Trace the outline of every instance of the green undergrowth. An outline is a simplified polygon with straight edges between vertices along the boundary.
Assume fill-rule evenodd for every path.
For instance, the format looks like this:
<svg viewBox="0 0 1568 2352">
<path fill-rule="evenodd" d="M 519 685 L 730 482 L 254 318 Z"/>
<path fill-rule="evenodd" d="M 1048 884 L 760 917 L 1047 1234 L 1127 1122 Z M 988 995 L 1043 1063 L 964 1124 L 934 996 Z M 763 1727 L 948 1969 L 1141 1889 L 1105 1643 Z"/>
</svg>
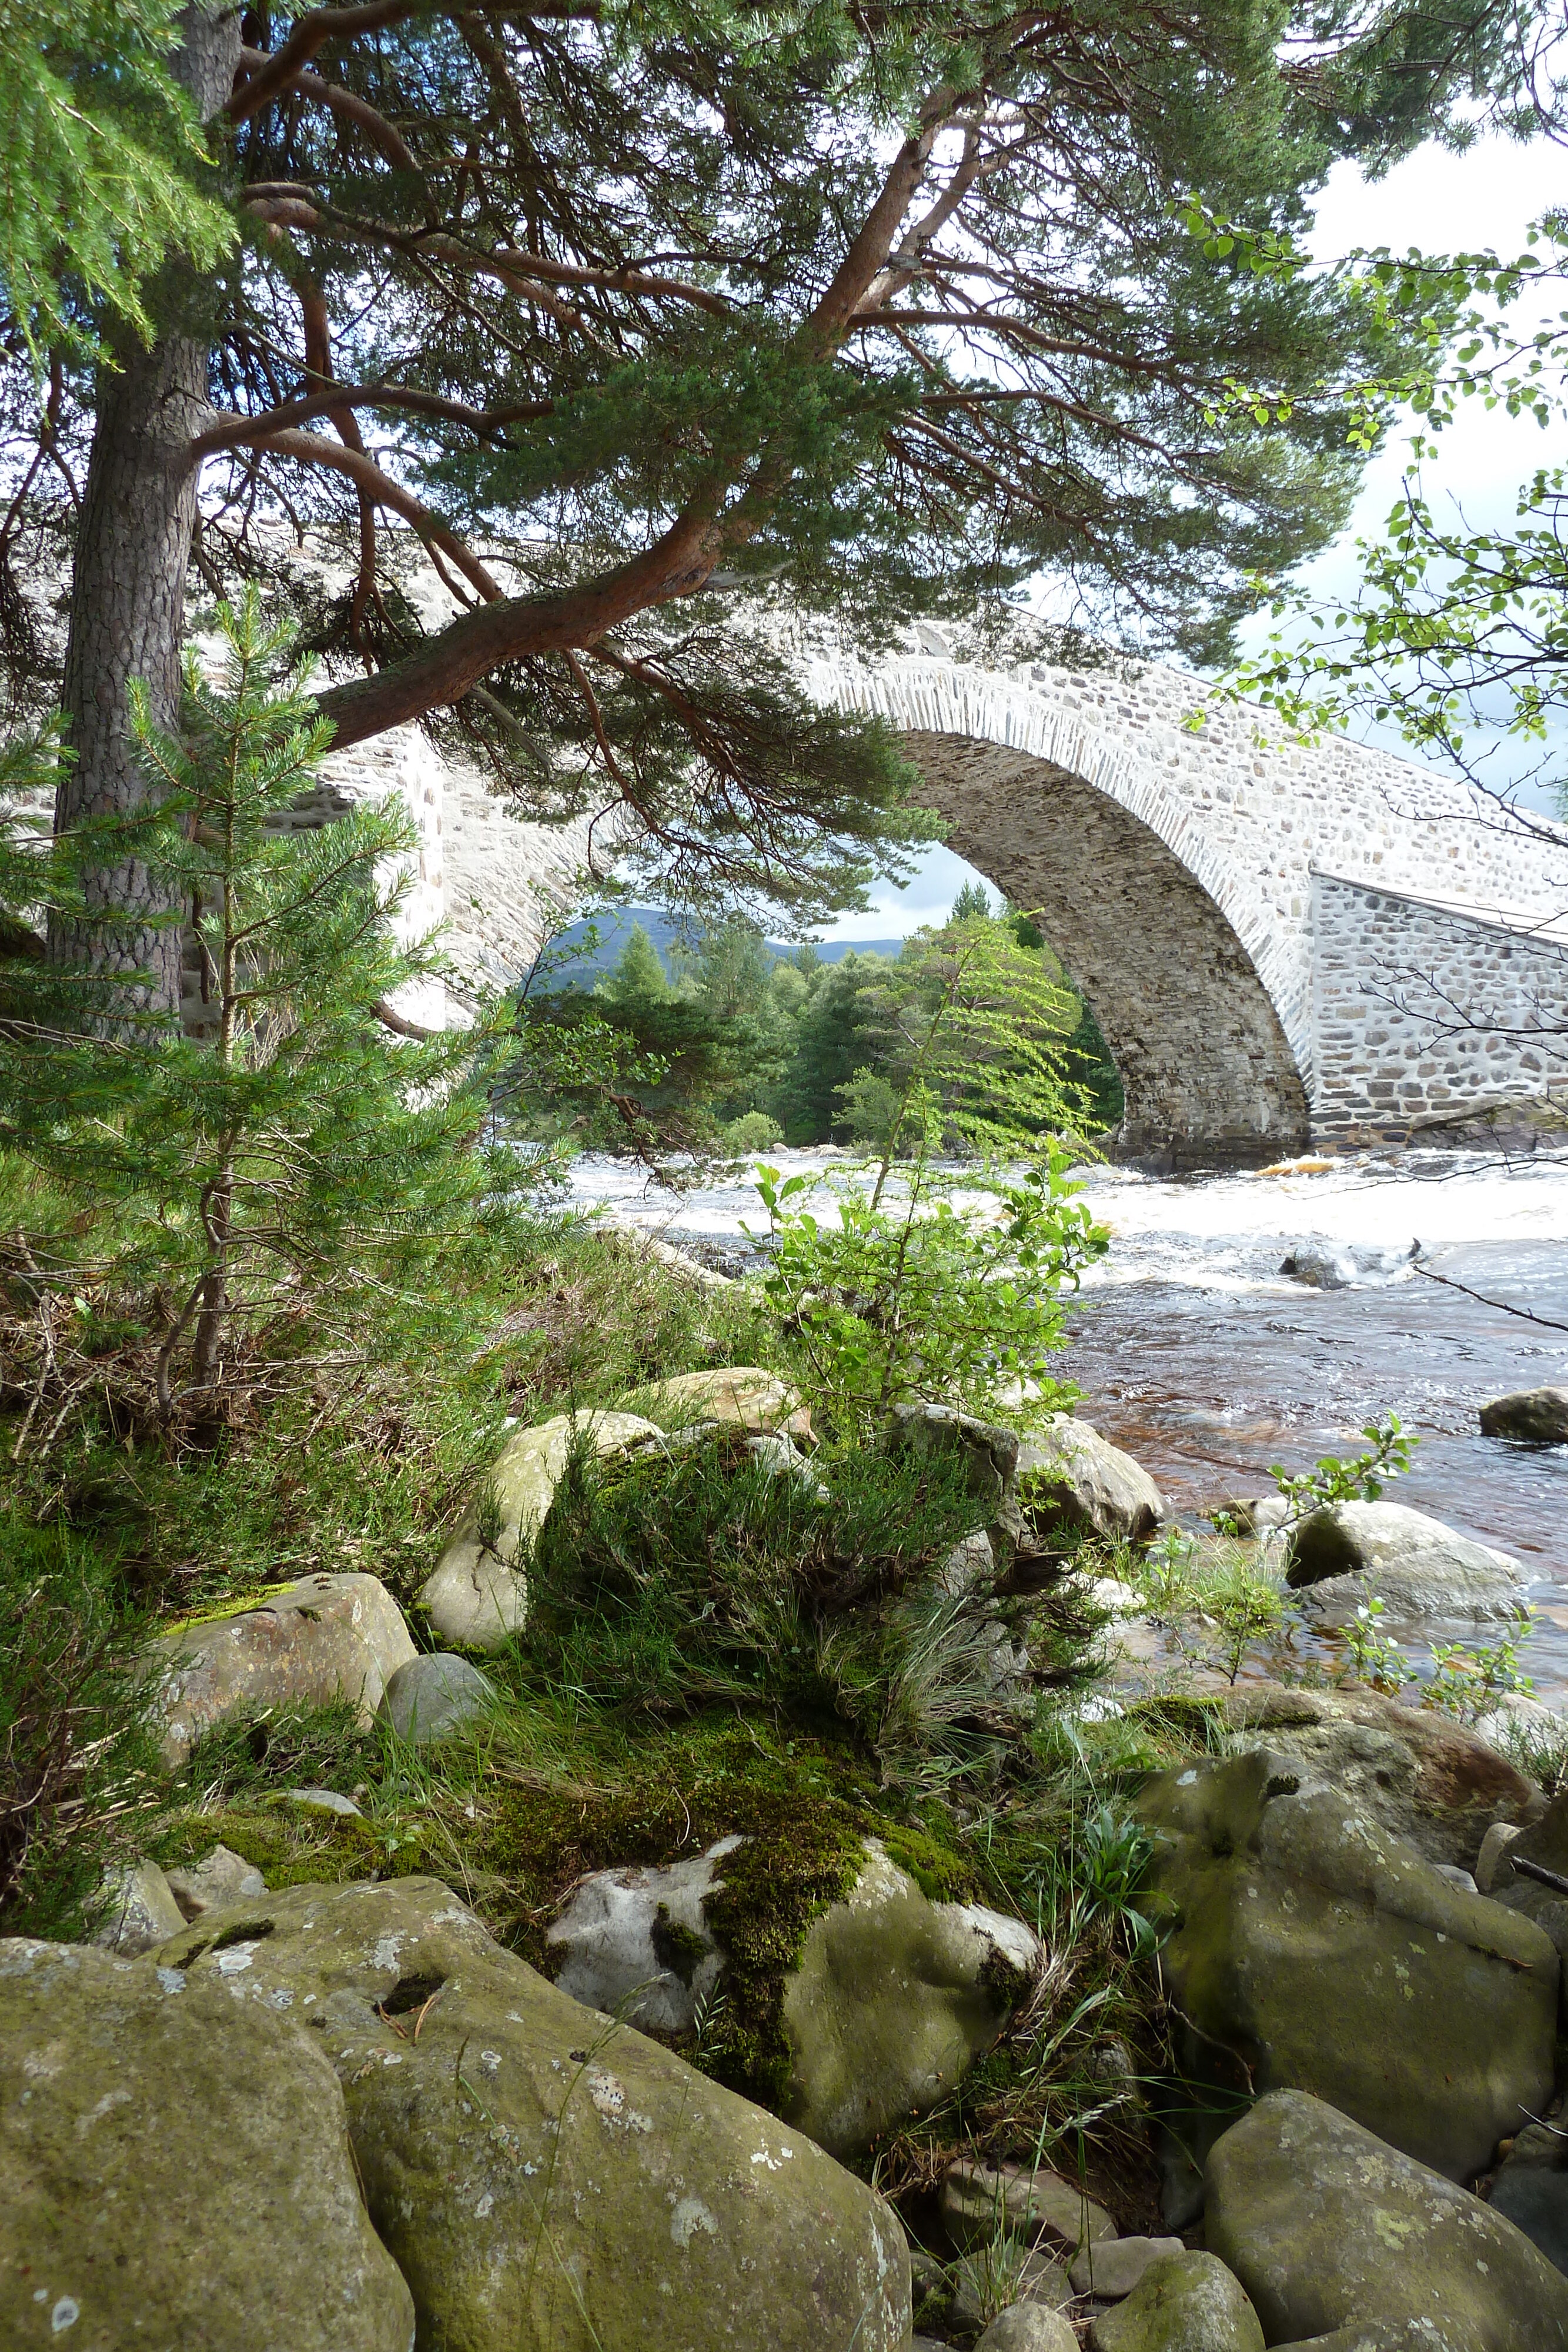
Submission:
<svg viewBox="0 0 1568 2352">
<path fill-rule="evenodd" d="M 506 1255 L 429 1315 L 417 1307 L 354 1361 L 275 1361 L 248 1386 L 236 1370 L 225 1416 L 200 1444 L 123 1423 L 119 1402 L 131 1379 L 117 1354 L 145 1336 L 146 1317 L 116 1319 L 88 1287 L 49 1304 L 57 1349 L 102 1364 L 103 1382 L 72 1387 L 64 1411 L 39 1412 L 35 1360 L 42 1310 L 36 1278 L 0 1257 L 0 1931 L 76 1932 L 104 1867 L 135 1849 L 145 1813 L 165 1797 L 131 1682 L 131 1661 L 149 1638 L 244 1606 L 267 1589 L 317 1571 L 368 1570 L 406 1608 L 416 1640 L 430 1640 L 413 1605 L 445 1542 L 453 1516 L 517 1420 L 617 1402 L 629 1388 L 703 1364 L 775 1360 L 779 1347 L 749 1291 L 700 1286 L 580 1219 L 541 1217 L 514 1226 Z"/>
<path fill-rule="evenodd" d="M 945 1589 L 941 1566 L 976 1516 L 962 1466 L 934 1455 L 825 1446 L 782 1475 L 731 1433 L 674 1454 L 609 1467 L 581 1450 L 525 1560 L 534 1599 L 528 1635 L 483 1664 L 497 1693 L 492 1713 L 465 1738 L 418 1751 L 342 1706 L 279 1712 L 209 1734 L 176 1774 L 160 1770 L 129 1665 L 150 1634 L 236 1609 L 268 1586 L 317 1570 L 367 1569 L 404 1604 L 415 1639 L 437 1646 L 413 1604 L 454 1518 L 515 1421 L 621 1401 L 640 1385 L 710 1363 L 789 1364 L 750 1291 L 700 1288 L 612 1239 L 541 1220 L 530 1248 L 468 1299 L 465 1324 L 307 1385 L 269 1389 L 206 1449 L 125 1438 L 85 1405 L 46 1448 L 9 1460 L 26 1402 L 0 1391 L 0 1549 L 7 1872 L 0 1932 L 83 1935 L 105 1867 L 141 1855 L 190 1864 L 223 1843 L 278 1886 L 429 1874 L 455 1889 L 507 1947 L 550 1973 L 549 1925 L 573 1884 L 594 1869 L 687 1859 L 737 1833 L 708 1914 L 728 1956 L 721 1989 L 677 2048 L 721 2082 L 777 2105 L 786 2076 L 781 1988 L 814 1918 L 852 1887 L 870 1837 L 934 1900 L 978 1902 L 1024 1917 L 1046 1935 L 1051 1963 L 1009 2029 L 946 2107 L 875 2152 L 879 2179 L 915 2206 L 956 2148 L 1121 2171 L 1120 2210 L 1142 2210 L 1132 2092 L 1106 2087 L 1104 2045 L 1122 2047 L 1134 2074 L 1155 2065 L 1125 1799 L 1145 1773 L 1218 1741 L 1212 1710 L 1172 1702 L 1091 1724 L 1073 1706 L 1095 1676 L 1097 1614 L 1075 1583 L 1008 1602 Z M 338 1790 L 360 1809 L 349 1817 L 297 1801 L 306 1788 Z"/>
</svg>

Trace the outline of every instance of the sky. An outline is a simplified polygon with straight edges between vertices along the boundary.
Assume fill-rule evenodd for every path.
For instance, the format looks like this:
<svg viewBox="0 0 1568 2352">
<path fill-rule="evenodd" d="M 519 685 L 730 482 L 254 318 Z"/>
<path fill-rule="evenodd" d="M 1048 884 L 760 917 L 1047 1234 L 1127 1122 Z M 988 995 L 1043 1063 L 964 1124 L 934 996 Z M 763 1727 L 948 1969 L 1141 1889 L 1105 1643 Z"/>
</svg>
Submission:
<svg viewBox="0 0 1568 2352">
<path fill-rule="evenodd" d="M 1332 259 L 1356 247 L 1386 246 L 1397 253 L 1414 247 L 1431 253 L 1493 248 L 1504 258 L 1523 252 L 1528 224 L 1550 205 L 1568 201 L 1568 155 L 1542 141 L 1525 146 L 1490 136 L 1458 156 L 1431 146 L 1418 151 L 1377 183 L 1368 183 L 1352 163 L 1335 166 L 1317 204 L 1312 246 L 1320 259 Z M 1425 468 L 1426 488 L 1440 520 L 1458 505 L 1471 526 L 1511 521 L 1518 486 L 1539 466 L 1563 457 L 1535 423 L 1469 405 L 1442 436 L 1440 463 Z M 972 868 L 939 845 L 925 853 L 915 878 L 903 893 L 878 883 L 868 912 L 843 918 L 822 936 L 841 939 L 904 936 L 925 924 L 941 922 Z M 1304 584 L 1328 598 L 1353 586 L 1356 574 L 1355 541 L 1376 536 L 1399 490 L 1406 436 L 1397 429 L 1369 467 L 1346 532 L 1299 575 Z M 1262 615 L 1243 635 L 1244 651 L 1260 651 L 1273 624 Z M 1367 727 L 1362 737 L 1410 755 L 1395 732 Z"/>
</svg>

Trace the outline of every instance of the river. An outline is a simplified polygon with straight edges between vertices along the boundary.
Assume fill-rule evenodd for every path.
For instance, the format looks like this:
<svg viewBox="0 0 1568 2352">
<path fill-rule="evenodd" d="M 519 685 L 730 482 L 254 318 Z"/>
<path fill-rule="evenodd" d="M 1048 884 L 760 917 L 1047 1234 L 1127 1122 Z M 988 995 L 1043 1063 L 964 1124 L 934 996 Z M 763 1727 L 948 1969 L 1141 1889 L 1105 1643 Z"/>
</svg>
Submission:
<svg viewBox="0 0 1568 2352">
<path fill-rule="evenodd" d="M 1521 1658 L 1541 1696 L 1560 1705 L 1568 1694 L 1568 1447 L 1536 1450 L 1479 1436 L 1476 1410 L 1485 1399 L 1511 1390 L 1568 1381 L 1568 1332 L 1530 1324 L 1503 1310 L 1515 1305 L 1568 1326 L 1568 1164 L 1412 1152 L 1301 1162 L 1294 1171 L 1164 1181 L 1109 1166 L 1088 1173 L 1085 1193 L 1113 1237 L 1108 1258 L 1087 1276 L 1061 1365 L 1082 1391 L 1078 1412 L 1147 1466 L 1179 1515 L 1201 1515 L 1228 1494 L 1270 1491 L 1270 1465 L 1303 1470 L 1321 1454 L 1356 1452 L 1364 1423 L 1393 1412 L 1420 1437 L 1410 1471 L 1388 1493 L 1518 1558 L 1531 1581 L 1537 1622 Z M 723 1181 L 683 1196 L 644 1192 L 641 1172 L 622 1162 L 586 1159 L 576 1164 L 574 1193 L 678 1244 L 731 1248 L 767 1222 L 748 1184 Z M 1304 1242 L 1385 1258 L 1385 1271 L 1359 1271 L 1345 1288 L 1311 1289 L 1279 1272 L 1287 1251 Z M 1396 1264 L 1418 1239 L 1425 1266 L 1502 1305 L 1486 1306 Z M 822 1152 L 770 1154 L 789 1172 L 833 1165 Z"/>
</svg>

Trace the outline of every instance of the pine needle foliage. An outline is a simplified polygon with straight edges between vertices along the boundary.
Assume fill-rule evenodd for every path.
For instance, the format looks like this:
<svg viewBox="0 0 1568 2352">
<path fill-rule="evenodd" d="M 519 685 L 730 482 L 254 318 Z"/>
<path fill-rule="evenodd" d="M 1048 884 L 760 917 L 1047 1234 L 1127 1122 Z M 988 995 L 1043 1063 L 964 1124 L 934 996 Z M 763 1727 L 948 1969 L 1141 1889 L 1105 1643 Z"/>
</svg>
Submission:
<svg viewBox="0 0 1568 2352">
<path fill-rule="evenodd" d="M 201 1033 L 117 1013 L 98 980 L 90 1020 L 61 1021 L 72 981 L 22 955 L 7 967 L 8 1019 L 0 1034 L 0 1134 L 99 1247 L 95 1280 L 131 1301 L 151 1327 L 156 1409 L 163 1418 L 219 1388 L 241 1344 L 310 1353 L 368 1346 L 387 1312 L 423 1310 L 434 1266 L 480 1246 L 502 1211 L 483 1138 L 501 1030 L 488 1016 L 471 1030 L 393 1037 L 382 1016 L 394 992 L 443 970 L 432 941 L 400 942 L 394 932 L 417 843 L 399 806 L 363 806 L 313 830 L 287 824 L 331 736 L 297 690 L 276 692 L 272 680 L 291 649 L 288 625 L 264 624 L 257 592 L 218 612 L 225 674 L 215 685 L 189 665 L 184 729 L 177 741 L 137 719 L 143 758 L 163 796 L 137 824 L 137 845 L 192 922 L 201 963 Z M 79 874 L 101 866 L 101 825 L 58 842 L 33 884 L 80 910 Z"/>
<path fill-rule="evenodd" d="M 40 0 L 0 15 L 0 289 L 9 306 L 13 329 L 37 374 L 52 352 L 89 362 L 101 355 L 103 324 L 152 342 L 154 326 L 144 299 L 146 282 L 172 253 L 182 253 L 198 273 L 209 273 L 235 242 L 234 221 L 200 181 L 211 163 L 193 109 L 167 70 L 166 57 L 177 40 L 178 0 Z"/>
</svg>

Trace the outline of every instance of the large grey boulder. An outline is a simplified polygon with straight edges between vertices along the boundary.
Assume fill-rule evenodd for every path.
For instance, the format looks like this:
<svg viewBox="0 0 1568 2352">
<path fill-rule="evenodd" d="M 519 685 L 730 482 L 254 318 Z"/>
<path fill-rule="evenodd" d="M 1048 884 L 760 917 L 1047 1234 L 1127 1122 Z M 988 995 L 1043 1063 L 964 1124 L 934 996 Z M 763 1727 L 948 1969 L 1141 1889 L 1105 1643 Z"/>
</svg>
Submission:
<svg viewBox="0 0 1568 2352">
<path fill-rule="evenodd" d="M 55 2343 L 122 2352 L 410 2352 L 415 2315 L 408 2288 L 364 2213 L 350 2156 L 343 2095 L 321 2037 L 270 2005 L 236 2000 L 221 1969 L 196 1982 L 179 1969 L 78 1946 L 0 1941 L 0 2339 L 17 2352 Z"/>
<path fill-rule="evenodd" d="M 153 1710 L 160 1726 L 162 1759 L 170 1768 L 183 1761 L 200 1735 L 220 1722 L 255 1717 L 272 1710 L 349 1700 L 367 1727 L 394 1672 L 416 1654 L 401 1611 L 378 1578 L 361 1571 L 314 1575 L 265 1594 L 245 1609 L 191 1621 L 159 1640 L 148 1655 L 145 1670 L 154 1678 Z"/>
<path fill-rule="evenodd" d="M 1149 2265 L 1127 2298 L 1094 2319 L 1090 2333 L 1091 2352 L 1263 2352 L 1265 2338 L 1259 2316 L 1237 2276 L 1211 2252 L 1181 2250 Z"/>
<path fill-rule="evenodd" d="M 1178 2064 L 1188 2081 L 1210 2086 L 1213 2105 L 1286 2086 L 1328 2100 L 1396 2147 L 1458 2180 L 1489 2166 L 1499 2141 L 1516 2127 L 1521 2105 L 1537 2112 L 1552 2089 L 1559 1970 L 1553 1945 L 1540 1927 L 1452 1884 L 1341 1790 L 1317 1782 L 1300 1760 L 1266 1750 L 1162 1774 L 1141 1793 L 1137 1811 L 1155 1839 L 1150 1900 L 1174 1926 L 1161 1962 L 1175 2020 Z"/>
<path fill-rule="evenodd" d="M 1336 1625 L 1351 1622 L 1357 1608 L 1373 1597 L 1382 1598 L 1390 1624 L 1443 1621 L 1457 1624 L 1489 1624 L 1520 1618 L 1526 1609 L 1526 1590 L 1522 1572 L 1513 1558 L 1487 1547 L 1406 1506 L 1379 1502 L 1346 1502 L 1312 1513 L 1291 1529 L 1287 1538 L 1287 1583 L 1296 1589 L 1303 1608 L 1324 1622 Z"/>
<path fill-rule="evenodd" d="M 1429 1861 L 1475 1870 L 1486 1836 L 1498 1822 L 1521 1822 L 1541 1809 L 1542 1800 L 1531 1783 L 1473 1730 L 1430 1708 L 1406 1707 L 1373 1690 L 1314 1690 L 1259 1684 L 1238 1685 L 1221 1696 L 1219 1704 L 1235 1750 L 1264 1748 L 1300 1759 L 1315 1780 L 1337 1788 L 1384 1831 L 1405 1839 Z"/>
<path fill-rule="evenodd" d="M 1372 2339 L 1393 2347 L 1408 2322 L 1426 2327 L 1406 2339 L 1438 2352 L 1568 2352 L 1568 2282 L 1506 2218 L 1438 2173 L 1400 2153 L 1330 2105 L 1298 2091 L 1268 2095 L 1217 2143 L 1208 2158 L 1206 2231 L 1208 2244 L 1240 2277 L 1273 2345 L 1304 2343 L 1346 2332 L 1346 2347 L 1379 2326 L 1386 2332 Z"/>
<path fill-rule="evenodd" d="M 491 1939 L 471 1912 L 437 1881 L 413 1879 L 371 1885 L 296 1887 L 192 1929 L 155 1957 L 197 1992 L 211 1983 L 242 2012 L 305 2021 L 337 2073 L 369 2215 L 412 2287 L 421 2342 L 469 2352 L 592 2352 L 710 2342 L 743 2352 L 901 2352 L 910 2332 L 910 2268 L 902 2226 L 885 2204 L 803 2135 L 701 2075 L 658 2044 L 573 2000 Z"/>
<path fill-rule="evenodd" d="M 544 1520 L 577 1443 L 587 1442 L 599 1454 L 614 1454 L 640 1443 L 659 1443 L 663 1433 L 651 1420 L 629 1412 L 596 1412 L 581 1415 L 566 1414 L 513 1433 L 465 1509 L 435 1569 L 421 1590 L 420 1601 L 438 1635 L 449 1643 L 486 1653 L 501 1648 L 527 1622 L 528 1583 L 517 1560 Z"/>
<path fill-rule="evenodd" d="M 435 1744 L 457 1736 L 481 1721 L 494 1709 L 497 1696 L 494 1685 L 467 1658 L 440 1653 L 414 1656 L 392 1676 L 382 1701 L 378 1716 L 402 1738 L 418 1746 Z"/>
<path fill-rule="evenodd" d="M 811 1923 L 797 1966 L 784 1981 L 781 2015 L 792 2061 L 783 2110 L 791 2122 L 836 2156 L 860 2153 L 894 2122 L 926 2112 L 945 2100 L 976 2057 L 994 2042 L 1039 1964 L 1040 1942 L 1022 1922 L 980 1906 L 931 1901 L 873 1841 L 867 1841 L 865 1864 L 852 1892 Z"/>
<path fill-rule="evenodd" d="M 1166 1515 L 1166 1504 L 1155 1481 L 1134 1458 L 1113 1445 L 1086 1423 L 1060 1412 L 1019 1444 L 1017 1474 L 1018 1498 L 1031 1533 L 1040 1539 L 1058 1530 L 1087 1532 L 1111 1539 L 1140 1540 L 1151 1535 Z"/>
<path fill-rule="evenodd" d="M 628 1867 L 595 1872 L 580 1882 L 547 1934 L 558 1989 L 589 2006 L 645 2029 L 674 2032 L 691 2030 L 701 2004 L 716 1988 L 724 1958 L 704 1912 L 704 1902 L 721 1882 L 720 1864 L 744 1841 L 735 1834 L 720 1839 L 700 1856 L 662 1866 Z"/>
<path fill-rule="evenodd" d="M 1568 1386 L 1543 1386 L 1531 1390 L 1513 1392 L 1483 1404 L 1479 1411 L 1481 1433 L 1536 1445 L 1568 1444 Z"/>
</svg>

